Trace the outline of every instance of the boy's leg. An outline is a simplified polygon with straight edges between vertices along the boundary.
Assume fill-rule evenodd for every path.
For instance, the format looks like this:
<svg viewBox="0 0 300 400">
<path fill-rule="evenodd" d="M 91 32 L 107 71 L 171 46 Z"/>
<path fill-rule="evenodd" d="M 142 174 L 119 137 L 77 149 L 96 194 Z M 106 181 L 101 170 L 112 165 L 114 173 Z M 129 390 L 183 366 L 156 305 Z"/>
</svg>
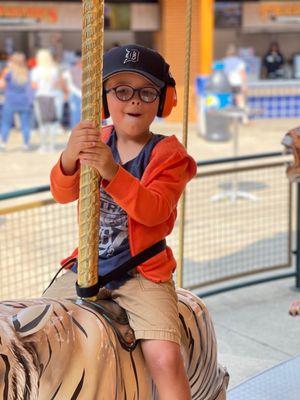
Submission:
<svg viewBox="0 0 300 400">
<path fill-rule="evenodd" d="M 126 310 L 130 324 L 135 333 L 136 338 L 141 340 L 142 348 L 148 368 L 158 390 L 160 400 L 188 400 L 191 398 L 189 385 L 180 351 L 180 344 L 181 330 L 178 310 L 177 297 L 173 281 L 159 283 L 155 283 L 148 280 L 138 273 L 131 279 L 123 284 L 120 288 L 113 290 L 112 297 L 118 304 Z"/>
<path fill-rule="evenodd" d="M 158 340 L 143 340 L 141 343 L 143 353 L 146 363 L 159 394 L 159 400 L 190 400 L 191 396 L 189 382 L 186 374 L 182 357 L 180 350 L 180 346 L 175 342 Z"/>
</svg>

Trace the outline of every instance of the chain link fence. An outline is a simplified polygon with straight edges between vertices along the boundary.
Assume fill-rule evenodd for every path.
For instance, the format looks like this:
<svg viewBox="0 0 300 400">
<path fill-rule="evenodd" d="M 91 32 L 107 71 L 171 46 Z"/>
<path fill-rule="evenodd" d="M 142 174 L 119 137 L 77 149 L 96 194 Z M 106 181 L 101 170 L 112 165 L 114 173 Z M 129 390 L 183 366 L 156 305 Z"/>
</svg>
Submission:
<svg viewBox="0 0 300 400">
<path fill-rule="evenodd" d="M 291 266 L 292 202 L 291 187 L 285 175 L 285 164 L 281 157 L 279 161 L 268 162 L 265 158 L 249 165 L 243 165 L 247 160 L 221 169 L 219 164 L 207 165 L 188 186 L 186 204 L 183 285 L 186 288 L 193 289 L 260 272 L 264 272 Z M 46 200 L 24 204 L 8 208 L 0 208 L 0 272 L 1 276 L 0 299 L 35 297 L 40 295 L 58 269 L 60 260 L 69 255 L 78 244 L 77 211 L 76 203 L 63 205 L 54 203 L 48 191 Z M 178 256 L 178 228 L 179 224 L 177 219 L 174 231 L 167 241 Z"/>
</svg>

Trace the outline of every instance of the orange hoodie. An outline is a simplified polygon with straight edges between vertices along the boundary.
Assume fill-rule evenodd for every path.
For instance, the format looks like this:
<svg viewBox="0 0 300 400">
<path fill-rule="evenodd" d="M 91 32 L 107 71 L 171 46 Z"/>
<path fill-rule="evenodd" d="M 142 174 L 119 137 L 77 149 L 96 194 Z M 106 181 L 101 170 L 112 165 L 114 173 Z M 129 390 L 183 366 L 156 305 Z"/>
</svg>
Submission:
<svg viewBox="0 0 300 400">
<path fill-rule="evenodd" d="M 184 147 L 174 135 L 163 139 L 155 146 L 151 154 L 149 163 L 140 181 L 128 172 L 120 165 L 115 177 L 109 182 L 104 180 L 101 183 L 105 190 L 115 201 L 121 207 L 125 210 L 128 216 L 128 230 L 130 250 L 133 256 L 169 235 L 173 229 L 177 214 L 177 203 L 188 181 L 196 174 L 197 166 L 192 157 L 188 155 Z M 79 185 L 80 173 L 79 169 L 71 176 L 64 175 L 59 160 L 51 172 L 51 191 L 56 201 L 60 203 L 67 203 L 79 199 Z M 171 249 L 167 247 L 164 251 L 156 255 L 141 265 L 137 269 L 143 276 L 155 282 L 168 281 L 176 267 L 176 262 Z M 112 127 L 104 127 L 101 136 L 102 140 L 106 142 L 112 131 Z M 67 266 L 72 258 L 77 257 L 79 249 L 75 249 L 71 256 L 60 263 Z"/>
</svg>

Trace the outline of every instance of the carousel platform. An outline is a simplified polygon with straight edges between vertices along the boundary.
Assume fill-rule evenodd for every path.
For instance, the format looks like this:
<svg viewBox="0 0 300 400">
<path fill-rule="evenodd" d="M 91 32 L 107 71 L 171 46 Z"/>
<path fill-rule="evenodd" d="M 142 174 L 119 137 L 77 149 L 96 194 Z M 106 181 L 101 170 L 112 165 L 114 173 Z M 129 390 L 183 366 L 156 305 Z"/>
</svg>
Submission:
<svg viewBox="0 0 300 400">
<path fill-rule="evenodd" d="M 228 400 L 300 400 L 300 354 L 299 356 L 292 358 L 264 371 L 232 388 L 228 393 Z"/>
<path fill-rule="evenodd" d="M 288 313 L 289 306 L 292 301 L 300 298 L 300 291 L 295 289 L 295 278 L 288 278 L 236 290 L 204 298 L 213 319 L 218 342 L 218 362 L 226 367 L 230 375 L 229 390 L 230 395 L 229 400 L 277 400 L 300 400 L 300 317 L 291 317 Z M 295 384 L 298 391 L 294 397 L 288 394 L 293 390 Z M 255 394 L 262 390 L 263 395 Z"/>
</svg>

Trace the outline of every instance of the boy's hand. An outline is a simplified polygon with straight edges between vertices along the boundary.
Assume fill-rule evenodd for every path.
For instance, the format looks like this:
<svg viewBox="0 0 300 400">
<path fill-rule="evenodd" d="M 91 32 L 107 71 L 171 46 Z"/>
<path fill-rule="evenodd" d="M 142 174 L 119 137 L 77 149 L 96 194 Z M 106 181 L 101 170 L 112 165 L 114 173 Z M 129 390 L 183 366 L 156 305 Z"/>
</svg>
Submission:
<svg viewBox="0 0 300 400">
<path fill-rule="evenodd" d="M 81 164 L 86 164 L 97 169 L 100 174 L 104 179 L 111 180 L 117 171 L 118 167 L 114 160 L 109 147 L 101 141 L 99 133 L 93 122 L 83 121 L 76 125 L 73 129 L 66 148 L 62 155 L 61 161 L 63 170 L 65 174 L 70 175 L 76 171 L 77 161 L 80 160 Z"/>
<path fill-rule="evenodd" d="M 95 127 L 94 122 L 82 121 L 73 128 L 66 148 L 64 152 L 65 158 L 75 163 L 79 158 L 80 152 L 86 149 L 94 146 L 96 142 L 100 141 L 99 133 Z"/>
<path fill-rule="evenodd" d="M 73 128 L 66 148 L 63 153 L 61 159 L 61 165 L 63 170 L 66 175 L 72 175 L 76 171 L 77 167 L 77 161 L 79 160 L 79 156 L 80 152 L 87 148 L 92 147 L 99 140 L 99 134 L 95 127 L 94 122 L 82 121 Z"/>
<path fill-rule="evenodd" d="M 114 177 L 118 169 L 118 165 L 114 160 L 109 146 L 101 141 L 99 132 L 96 128 L 94 123 L 85 121 L 78 124 L 72 131 L 67 147 L 62 156 L 62 166 L 65 173 L 73 173 L 76 168 L 76 163 L 79 159 L 81 164 L 85 164 L 95 168 L 103 178 L 109 181 Z"/>
<path fill-rule="evenodd" d="M 99 141 L 92 147 L 86 149 L 80 153 L 79 158 L 81 164 L 85 164 L 95 168 L 100 173 L 101 177 L 109 181 L 113 179 L 113 178 L 117 172 L 118 168 L 118 164 L 114 160 L 111 151 L 110 147 L 101 141 Z"/>
</svg>

